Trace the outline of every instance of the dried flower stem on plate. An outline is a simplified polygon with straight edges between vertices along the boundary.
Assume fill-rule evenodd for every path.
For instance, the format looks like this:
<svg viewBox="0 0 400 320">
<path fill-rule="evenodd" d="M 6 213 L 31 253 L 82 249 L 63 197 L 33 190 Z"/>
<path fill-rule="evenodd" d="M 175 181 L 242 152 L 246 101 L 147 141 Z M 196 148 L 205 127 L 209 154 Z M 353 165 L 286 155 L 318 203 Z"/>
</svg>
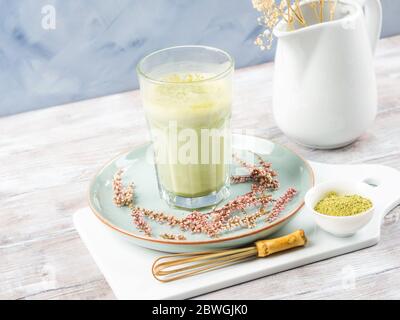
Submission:
<svg viewBox="0 0 400 320">
<path fill-rule="evenodd" d="M 275 221 L 278 216 L 285 208 L 287 204 L 291 201 L 296 194 L 297 192 L 294 188 L 290 188 L 275 202 L 274 206 L 271 211 L 267 218 L 267 221 L 270 222 Z"/>
<path fill-rule="evenodd" d="M 176 217 L 165 213 L 139 207 L 133 205 L 133 184 L 129 184 L 128 188 L 124 188 L 122 184 L 122 175 L 124 171 L 120 170 L 115 174 L 113 182 L 114 196 L 114 203 L 118 206 L 129 206 L 131 209 L 131 214 L 134 223 L 139 230 L 145 233 L 146 236 L 151 236 L 151 228 L 145 220 L 147 218 L 161 224 L 166 224 L 172 227 L 178 227 L 183 231 L 187 231 L 193 233 L 202 233 L 212 237 L 217 237 L 220 233 L 231 230 L 238 227 L 247 228 L 254 228 L 259 218 L 266 216 L 265 220 L 269 223 L 275 220 L 296 193 L 296 189 L 290 188 L 278 199 L 273 199 L 272 195 L 267 193 L 269 190 L 275 190 L 279 187 L 279 183 L 276 178 L 277 174 L 272 168 L 271 164 L 262 159 L 259 155 L 255 154 L 258 161 L 258 165 L 250 164 L 234 155 L 234 160 L 242 167 L 248 170 L 248 175 L 230 177 L 233 183 L 240 183 L 251 182 L 251 191 L 237 197 L 221 207 L 204 213 L 195 210 L 182 219 Z M 176 236 L 166 233 L 160 237 L 176 240 L 184 240 L 180 235 Z M 257 208 L 256 213 L 247 213 L 247 210 Z M 269 212 L 267 209 L 268 205 L 273 207 Z"/>
<path fill-rule="evenodd" d="M 166 233 L 160 235 L 161 237 L 162 238 L 168 240 L 186 240 L 186 237 L 184 235 L 180 234 L 177 235 Z"/>
<path fill-rule="evenodd" d="M 114 193 L 113 200 L 114 204 L 119 207 L 128 206 L 132 205 L 133 203 L 134 189 L 134 185 L 135 184 L 131 183 L 126 187 L 124 186 L 122 180 L 122 176 L 124 172 L 121 168 L 115 174 L 113 178 L 112 184 Z"/>
<path fill-rule="evenodd" d="M 147 222 L 144 219 L 144 213 L 140 210 L 136 210 L 136 208 L 134 208 L 131 213 L 132 217 L 133 217 L 133 221 L 137 228 L 145 233 L 145 235 L 150 237 L 151 235 L 151 229 Z"/>
<path fill-rule="evenodd" d="M 278 174 L 271 168 L 271 164 L 264 161 L 259 155 L 255 154 L 259 162 L 260 166 L 251 165 L 240 159 L 235 155 L 233 156 L 235 161 L 236 161 L 243 167 L 249 169 L 249 175 L 231 176 L 231 183 L 235 184 L 239 183 L 243 183 L 252 181 L 252 191 L 256 193 L 262 193 L 268 189 L 274 190 L 279 188 L 279 181 L 275 178 Z"/>
</svg>

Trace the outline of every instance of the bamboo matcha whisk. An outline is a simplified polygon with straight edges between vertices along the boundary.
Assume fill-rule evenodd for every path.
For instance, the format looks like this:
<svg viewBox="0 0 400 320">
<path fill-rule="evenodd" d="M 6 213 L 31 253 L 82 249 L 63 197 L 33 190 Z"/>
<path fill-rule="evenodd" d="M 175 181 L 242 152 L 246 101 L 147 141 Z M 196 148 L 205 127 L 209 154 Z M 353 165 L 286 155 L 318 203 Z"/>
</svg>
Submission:
<svg viewBox="0 0 400 320">
<path fill-rule="evenodd" d="M 158 280 L 162 282 L 168 282 L 177 280 L 240 262 L 258 257 L 265 257 L 274 253 L 305 245 L 307 241 L 305 234 L 303 230 L 298 230 L 290 234 L 279 238 L 257 241 L 254 246 L 245 248 L 191 253 L 186 253 L 163 256 L 157 259 L 154 263 L 152 269 L 153 276 Z"/>
</svg>

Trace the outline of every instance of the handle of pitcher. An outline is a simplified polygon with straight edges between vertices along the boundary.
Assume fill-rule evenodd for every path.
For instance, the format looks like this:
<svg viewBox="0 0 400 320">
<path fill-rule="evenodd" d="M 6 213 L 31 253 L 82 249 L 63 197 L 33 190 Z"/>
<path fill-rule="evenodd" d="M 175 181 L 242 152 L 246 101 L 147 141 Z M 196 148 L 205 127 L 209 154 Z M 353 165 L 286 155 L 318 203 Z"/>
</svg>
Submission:
<svg viewBox="0 0 400 320">
<path fill-rule="evenodd" d="M 382 6 L 380 0 L 357 0 L 361 5 L 363 7 L 367 31 L 369 35 L 373 54 L 375 53 L 376 47 L 381 34 L 382 24 Z"/>
</svg>

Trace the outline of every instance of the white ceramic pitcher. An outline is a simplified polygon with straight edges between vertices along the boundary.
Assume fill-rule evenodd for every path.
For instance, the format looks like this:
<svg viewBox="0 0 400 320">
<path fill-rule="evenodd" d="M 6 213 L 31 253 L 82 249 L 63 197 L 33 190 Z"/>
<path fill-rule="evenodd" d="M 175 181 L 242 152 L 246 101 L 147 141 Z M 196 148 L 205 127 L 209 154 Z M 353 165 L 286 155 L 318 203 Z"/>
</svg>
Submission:
<svg viewBox="0 0 400 320">
<path fill-rule="evenodd" d="M 274 90 L 274 115 L 278 126 L 288 136 L 301 144 L 317 148 L 329 149 L 347 145 L 359 138 L 373 122 L 377 112 L 377 92 L 373 61 L 374 51 L 381 32 L 382 18 L 382 8 L 379 0 L 339 0 L 334 20 L 322 23 L 315 23 L 289 32 L 284 22 L 279 23 L 274 30 L 278 43 L 275 61 Z M 310 7 L 305 0 L 302 4 L 302 10 L 307 21 L 315 21 Z M 329 11 L 324 13 L 329 17 Z"/>
</svg>

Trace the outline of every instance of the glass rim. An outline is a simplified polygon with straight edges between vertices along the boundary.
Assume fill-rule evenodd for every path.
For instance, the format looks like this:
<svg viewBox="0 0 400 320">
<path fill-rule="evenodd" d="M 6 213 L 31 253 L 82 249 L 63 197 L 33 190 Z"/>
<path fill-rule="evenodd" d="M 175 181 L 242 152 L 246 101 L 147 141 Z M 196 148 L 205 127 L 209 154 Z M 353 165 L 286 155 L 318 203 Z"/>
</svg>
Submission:
<svg viewBox="0 0 400 320">
<path fill-rule="evenodd" d="M 209 46 L 197 45 L 184 45 L 180 46 L 174 46 L 161 49 L 153 52 L 143 57 L 138 63 L 136 67 L 136 71 L 138 75 L 143 77 L 151 82 L 161 84 L 174 84 L 178 83 L 181 85 L 186 85 L 186 84 L 190 85 L 203 82 L 209 81 L 216 80 L 223 77 L 234 69 L 234 60 L 232 56 L 224 50 Z M 190 82 L 181 82 L 164 80 L 156 79 L 150 76 L 143 71 L 141 67 L 146 60 L 157 54 L 174 49 L 182 49 L 184 48 L 199 48 L 208 50 L 220 53 L 227 57 L 228 63 L 229 61 L 229 66 L 224 70 L 209 78 L 197 80 Z"/>
</svg>

